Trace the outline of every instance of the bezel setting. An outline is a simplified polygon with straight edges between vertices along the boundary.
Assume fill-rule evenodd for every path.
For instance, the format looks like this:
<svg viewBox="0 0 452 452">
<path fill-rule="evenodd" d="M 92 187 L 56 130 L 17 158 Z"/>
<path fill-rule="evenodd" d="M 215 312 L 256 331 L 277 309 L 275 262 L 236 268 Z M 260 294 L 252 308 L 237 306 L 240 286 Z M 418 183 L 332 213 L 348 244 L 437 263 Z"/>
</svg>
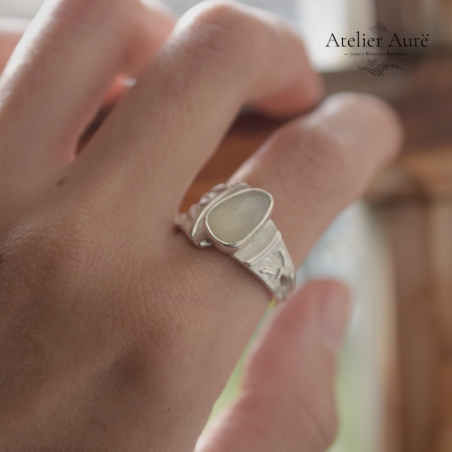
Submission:
<svg viewBox="0 0 452 452">
<path fill-rule="evenodd" d="M 274 203 L 272 195 L 264 190 L 256 188 L 247 188 L 236 193 L 229 194 L 219 201 L 209 209 L 203 218 L 203 225 L 206 233 L 212 245 L 223 252 L 231 254 L 241 249 L 249 243 L 259 232 L 262 229 L 266 222 L 270 217 L 273 209 Z M 268 198 L 269 204 L 265 213 L 259 222 L 247 235 L 237 242 L 226 242 L 217 237 L 209 225 L 209 215 L 216 209 L 221 208 L 222 205 L 237 197 L 242 197 L 247 194 L 251 194 L 254 193 L 259 193 Z"/>
</svg>

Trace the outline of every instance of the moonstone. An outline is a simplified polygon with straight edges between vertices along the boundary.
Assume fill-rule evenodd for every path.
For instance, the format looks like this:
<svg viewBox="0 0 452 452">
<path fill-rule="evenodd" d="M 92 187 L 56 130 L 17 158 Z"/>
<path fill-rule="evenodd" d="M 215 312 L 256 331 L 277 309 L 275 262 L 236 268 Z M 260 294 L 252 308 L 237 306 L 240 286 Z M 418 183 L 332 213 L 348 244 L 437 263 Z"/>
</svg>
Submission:
<svg viewBox="0 0 452 452">
<path fill-rule="evenodd" d="M 271 198 L 269 194 L 259 190 L 248 190 L 248 191 L 236 194 L 220 202 L 210 210 L 206 218 L 206 223 L 212 235 L 221 242 L 226 243 L 238 243 L 250 235 L 267 215 L 271 206 Z"/>
</svg>

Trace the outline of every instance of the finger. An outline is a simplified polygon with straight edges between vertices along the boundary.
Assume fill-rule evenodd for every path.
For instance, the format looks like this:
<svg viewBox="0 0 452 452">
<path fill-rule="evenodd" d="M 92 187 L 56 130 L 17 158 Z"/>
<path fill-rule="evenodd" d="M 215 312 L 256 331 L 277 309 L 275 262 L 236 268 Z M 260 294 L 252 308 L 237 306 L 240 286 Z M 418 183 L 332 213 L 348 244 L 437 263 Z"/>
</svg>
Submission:
<svg viewBox="0 0 452 452">
<path fill-rule="evenodd" d="M 301 263 L 307 252 L 327 226 L 343 208 L 361 195 L 378 170 L 386 166 L 400 148 L 402 140 L 402 131 L 398 117 L 390 107 L 376 97 L 347 93 L 342 93 L 326 99 L 315 112 L 294 120 L 281 128 L 232 176 L 231 182 L 243 180 L 253 186 L 261 187 L 273 194 L 275 207 L 272 215 L 297 265 Z"/>
<path fill-rule="evenodd" d="M 264 452 L 268 451 L 289 452 L 324 452 L 334 439 L 337 424 L 335 411 L 334 384 L 336 353 L 347 325 L 349 315 L 349 294 L 345 287 L 333 281 L 318 281 L 309 284 L 278 310 L 267 330 L 257 343 L 251 356 L 239 398 L 202 437 L 198 444 L 197 452 Z"/>
<path fill-rule="evenodd" d="M 2 93 L 0 155 L 3 173 L 16 179 L 19 173 L 22 185 L 26 173 L 33 180 L 67 164 L 74 156 L 75 145 L 78 137 L 92 118 L 118 73 L 139 74 L 172 30 L 174 22 L 172 16 L 156 4 L 148 8 L 137 0 L 70 0 L 52 1 L 48 0 L 25 34 L 5 70 L 0 89 Z"/>
<path fill-rule="evenodd" d="M 99 172 L 109 177 L 112 184 L 122 189 L 117 183 L 127 172 L 137 188 L 134 192 L 134 202 L 149 205 L 149 185 L 160 186 L 159 195 L 165 195 L 166 215 L 172 217 L 184 192 L 202 165 L 215 149 L 244 102 L 249 101 L 265 107 L 266 111 L 290 114 L 308 109 L 318 102 L 322 92 L 320 78 L 309 65 L 303 45 L 298 35 L 281 20 L 268 13 L 235 3 L 209 1 L 197 6 L 181 19 L 171 37 L 149 68 L 115 111 L 79 161 L 82 171 L 99 181 Z"/>
<path fill-rule="evenodd" d="M 19 19 L 3 18 L 0 17 L 0 73 L 2 72 L 14 49 L 20 40 L 29 23 L 28 21 Z"/>
</svg>

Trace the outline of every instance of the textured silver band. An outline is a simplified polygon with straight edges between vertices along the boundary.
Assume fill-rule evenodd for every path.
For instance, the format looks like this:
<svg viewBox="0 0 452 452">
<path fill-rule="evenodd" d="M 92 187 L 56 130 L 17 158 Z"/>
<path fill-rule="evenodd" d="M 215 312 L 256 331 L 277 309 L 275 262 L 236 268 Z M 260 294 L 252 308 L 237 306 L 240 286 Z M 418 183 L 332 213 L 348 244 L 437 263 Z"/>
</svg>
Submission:
<svg viewBox="0 0 452 452">
<path fill-rule="evenodd" d="M 282 239 L 281 234 L 269 217 L 273 206 L 271 195 L 266 192 L 259 190 L 270 197 L 271 202 L 268 214 L 258 226 L 254 229 L 252 234 L 240 243 L 226 243 L 217 241 L 206 226 L 206 218 L 210 211 L 221 202 L 237 194 L 258 189 L 252 189 L 245 183 L 241 182 L 233 185 L 222 184 L 214 187 L 186 212 L 179 214 L 176 222 L 180 228 L 197 247 L 202 248 L 214 246 L 220 250 L 227 253 L 253 273 L 265 284 L 277 301 L 284 300 L 288 296 L 295 286 L 295 269 L 288 251 Z"/>
</svg>

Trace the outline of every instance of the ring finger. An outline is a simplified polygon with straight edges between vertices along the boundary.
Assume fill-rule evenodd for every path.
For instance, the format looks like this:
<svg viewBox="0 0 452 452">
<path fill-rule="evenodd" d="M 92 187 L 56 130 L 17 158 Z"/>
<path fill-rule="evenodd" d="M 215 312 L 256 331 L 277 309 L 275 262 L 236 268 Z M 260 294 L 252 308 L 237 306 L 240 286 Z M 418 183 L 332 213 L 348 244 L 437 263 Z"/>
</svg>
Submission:
<svg viewBox="0 0 452 452">
<path fill-rule="evenodd" d="M 348 93 L 341 93 L 326 99 L 315 111 L 304 117 L 297 118 L 281 128 L 232 176 L 231 182 L 245 181 L 252 186 L 260 187 L 272 193 L 275 200 L 274 219 L 283 234 L 285 241 L 293 256 L 296 265 L 300 265 L 307 252 L 327 226 L 342 209 L 361 194 L 377 171 L 390 161 L 401 144 L 401 129 L 395 112 L 384 102 L 373 96 Z"/>
<path fill-rule="evenodd" d="M 394 157 L 402 143 L 402 130 L 396 113 L 384 102 L 372 96 L 346 93 L 329 97 L 312 113 L 294 120 L 280 129 L 253 155 L 242 166 L 230 179 L 231 184 L 243 180 L 253 187 L 264 189 L 271 193 L 276 203 L 271 217 L 280 231 L 296 267 L 301 265 L 308 251 L 334 218 L 343 208 L 361 195 L 376 173 Z M 194 295 L 207 294 L 202 308 L 207 311 L 210 322 L 216 326 L 215 332 L 221 336 L 220 330 L 228 340 L 224 345 L 229 351 L 217 354 L 223 356 L 235 348 L 234 356 L 238 356 L 256 323 L 265 308 L 265 300 L 269 298 L 258 280 L 229 257 L 213 249 L 199 250 L 181 236 L 176 245 L 173 236 L 165 239 L 169 249 L 180 255 L 181 279 L 187 277 L 185 285 L 192 288 Z M 196 308 L 191 305 L 186 308 L 191 316 Z M 193 270 L 182 270 L 189 261 Z M 230 313 L 229 322 L 225 320 L 225 309 Z M 211 341 L 200 334 L 200 341 Z M 201 325 L 193 326 L 201 331 Z"/>
</svg>

